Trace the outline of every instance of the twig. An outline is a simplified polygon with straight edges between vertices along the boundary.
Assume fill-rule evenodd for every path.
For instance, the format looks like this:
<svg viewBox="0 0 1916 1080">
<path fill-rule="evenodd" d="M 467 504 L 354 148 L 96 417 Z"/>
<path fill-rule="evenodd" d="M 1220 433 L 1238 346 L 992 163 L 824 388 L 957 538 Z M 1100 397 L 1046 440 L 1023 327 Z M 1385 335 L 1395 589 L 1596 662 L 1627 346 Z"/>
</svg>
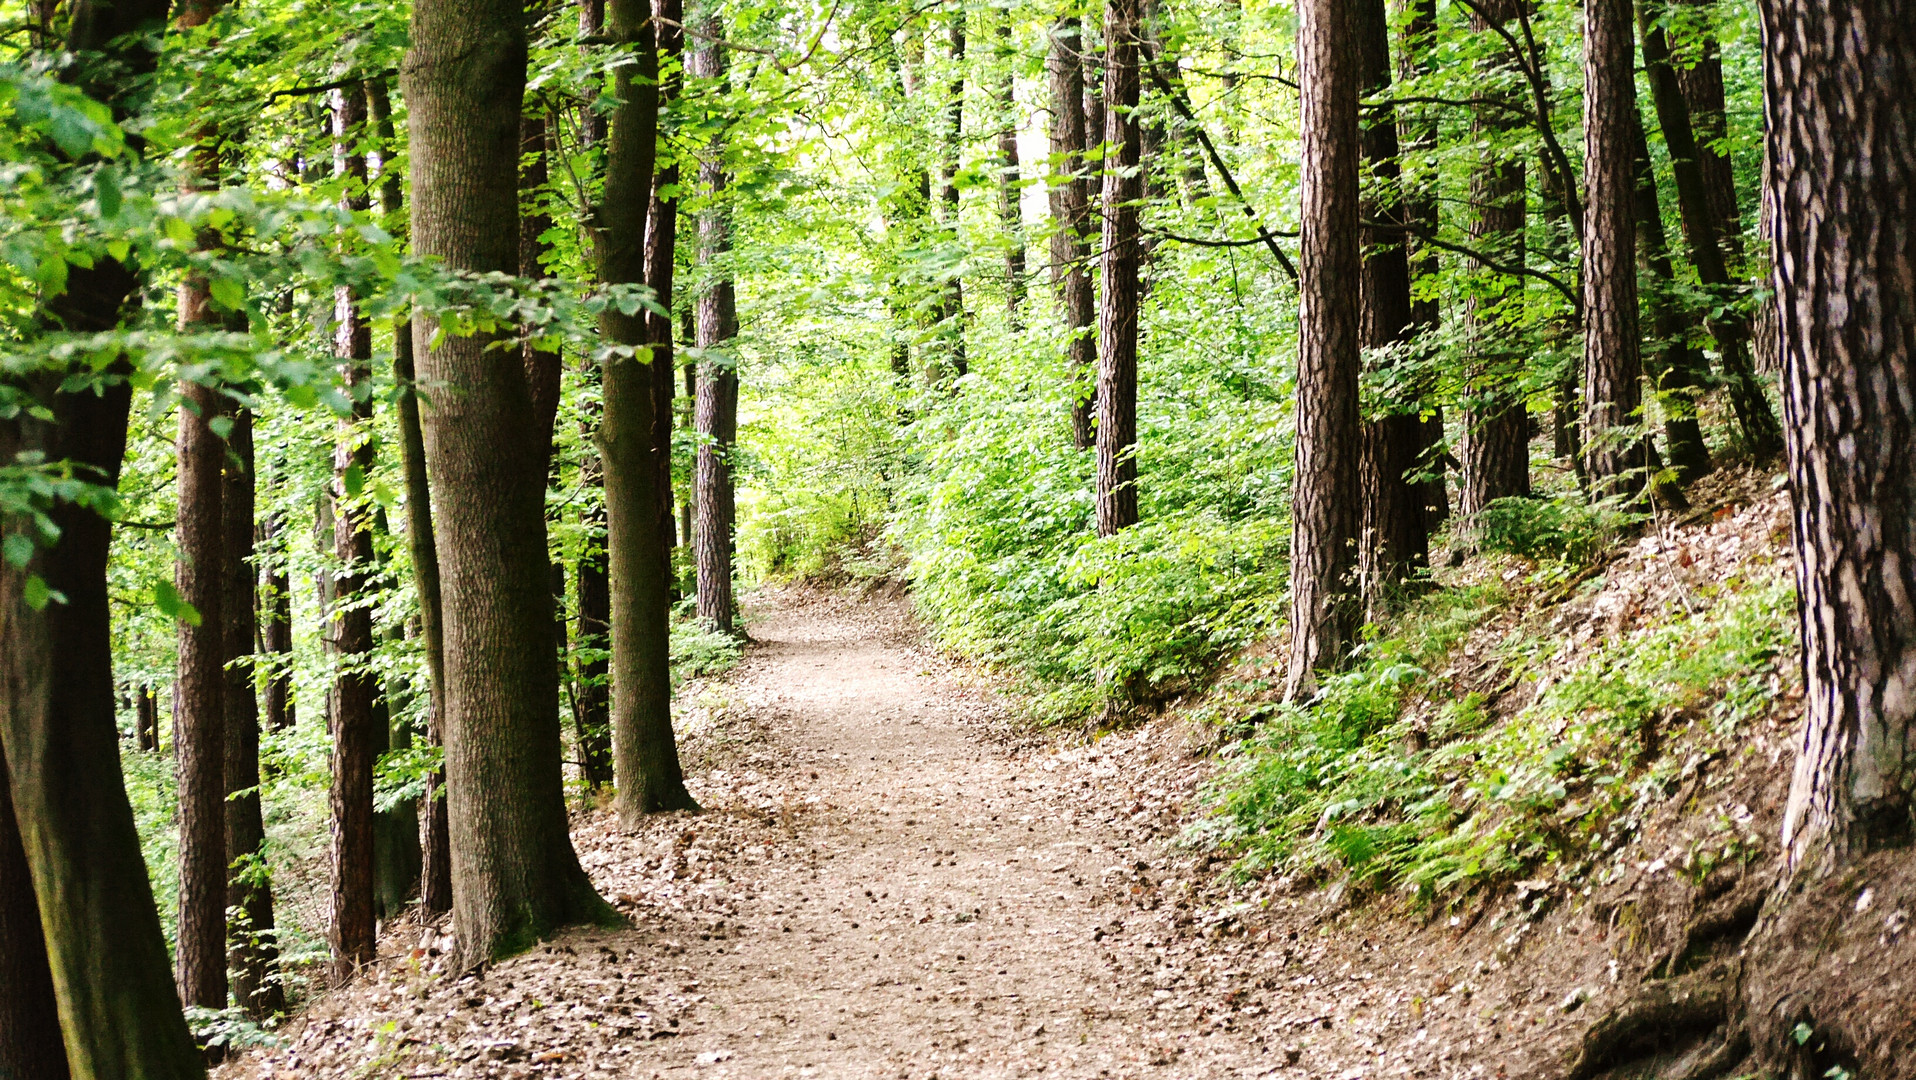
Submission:
<svg viewBox="0 0 1916 1080">
<path fill-rule="evenodd" d="M 1254 208 L 1249 204 L 1205 129 L 1185 102 L 1178 97 L 1161 71 L 1151 64 L 1149 70 L 1153 81 L 1183 119 L 1191 125 L 1192 132 L 1198 140 L 1232 196 L 1237 199 L 1245 216 L 1253 222 L 1261 240 L 1294 283 L 1300 279 L 1293 263 L 1280 247 L 1271 232 L 1259 219 Z"/>
</svg>

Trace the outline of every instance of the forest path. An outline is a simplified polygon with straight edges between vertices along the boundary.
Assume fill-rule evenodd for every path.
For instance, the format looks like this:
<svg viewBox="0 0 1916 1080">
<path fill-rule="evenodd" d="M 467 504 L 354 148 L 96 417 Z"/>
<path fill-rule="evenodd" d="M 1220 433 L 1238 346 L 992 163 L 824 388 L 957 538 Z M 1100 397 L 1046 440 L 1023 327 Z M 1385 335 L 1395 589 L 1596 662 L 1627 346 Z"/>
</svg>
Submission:
<svg viewBox="0 0 1916 1080">
<path fill-rule="evenodd" d="M 1274 1075 L 1296 1056 L 1259 1050 L 1266 1037 L 1236 1025 L 1264 1013 L 1244 984 L 1256 944 L 1199 940 L 1186 902 L 1174 901 L 1163 855 L 1141 821 L 1172 821 L 1172 786 L 1150 783 L 1145 762 L 1091 749 L 1074 758 L 1017 735 L 989 690 L 921 645 L 902 597 L 849 599 L 789 592 L 758 595 L 751 606 L 753 643 L 735 671 L 680 694 L 688 781 L 704 813 L 660 816 L 627 835 L 604 810 L 574 817 L 574 841 L 597 886 L 633 920 L 631 929 L 571 931 L 532 952 L 456 980 L 432 976 L 451 940 L 417 926 L 389 931 L 374 976 L 322 998 L 289 1032 L 290 1046 L 230 1065 L 225 1076 L 751 1078 L 1221 1077 Z"/>
</svg>

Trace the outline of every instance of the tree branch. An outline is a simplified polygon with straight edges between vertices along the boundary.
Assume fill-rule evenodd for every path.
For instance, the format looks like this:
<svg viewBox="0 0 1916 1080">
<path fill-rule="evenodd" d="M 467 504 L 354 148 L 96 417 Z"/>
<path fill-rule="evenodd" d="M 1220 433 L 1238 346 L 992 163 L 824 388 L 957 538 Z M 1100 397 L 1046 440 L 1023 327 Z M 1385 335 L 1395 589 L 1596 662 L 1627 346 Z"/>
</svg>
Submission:
<svg viewBox="0 0 1916 1080">
<path fill-rule="evenodd" d="M 1254 209 L 1245 198 L 1239 186 L 1203 126 L 1193 114 L 1189 106 L 1175 94 L 1167 80 L 1155 65 L 1147 65 L 1153 81 L 1183 119 L 1187 122 L 1232 196 L 1237 199 L 1245 216 L 1253 222 L 1258 231 L 1260 239 L 1294 283 L 1300 279 L 1295 266 L 1277 243 L 1275 238 L 1259 219 Z"/>
</svg>

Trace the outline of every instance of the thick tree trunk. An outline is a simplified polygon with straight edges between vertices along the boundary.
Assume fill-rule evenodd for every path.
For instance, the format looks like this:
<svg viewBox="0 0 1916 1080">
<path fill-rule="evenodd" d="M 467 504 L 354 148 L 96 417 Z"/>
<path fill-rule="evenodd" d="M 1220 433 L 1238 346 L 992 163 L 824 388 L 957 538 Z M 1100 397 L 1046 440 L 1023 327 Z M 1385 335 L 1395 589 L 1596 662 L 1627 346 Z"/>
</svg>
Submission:
<svg viewBox="0 0 1916 1080">
<path fill-rule="evenodd" d="M 222 407 L 216 390 L 189 382 L 182 386 L 178 441 L 178 515 L 175 585 L 182 600 L 196 609 L 198 620 L 182 620 L 179 624 L 175 702 L 175 755 L 178 769 L 179 825 L 179 906 L 175 972 L 183 1001 L 216 1010 L 227 1006 L 225 909 L 227 887 L 225 825 L 224 730 L 225 651 L 223 629 L 224 550 L 221 470 L 227 447 L 210 426 Z M 180 291 L 182 327 L 202 322 L 207 298 L 202 280 L 185 284 Z"/>
<path fill-rule="evenodd" d="M 1359 626 L 1354 577 L 1359 520 L 1359 311 L 1348 300 L 1361 289 L 1358 194 L 1360 53 L 1356 10 L 1342 0 L 1303 0 L 1299 6 L 1298 66 L 1302 111 L 1302 232 L 1295 458 L 1292 521 L 1290 637 L 1285 698 L 1298 701 L 1316 693 L 1318 672 L 1340 666 Z"/>
<path fill-rule="evenodd" d="M 1052 26 L 1047 60 L 1051 102 L 1049 130 L 1050 151 L 1063 179 L 1049 190 L 1054 229 L 1050 241 L 1051 276 L 1058 295 L 1066 335 L 1066 371 L 1073 391 L 1072 432 L 1074 446 L 1081 450 L 1093 449 L 1095 442 L 1093 381 L 1097 364 L 1096 303 L 1088 261 L 1088 242 L 1091 181 L 1085 170 L 1084 157 L 1090 135 L 1084 112 L 1086 96 L 1079 50 L 1083 48 L 1081 20 L 1075 16 L 1062 17 Z"/>
<path fill-rule="evenodd" d="M 401 467 L 406 489 L 406 532 L 419 608 L 419 633 L 423 642 L 429 685 L 426 736 L 431 744 L 443 746 L 445 660 L 439 568 L 414 358 L 414 337 L 410 319 L 400 319 L 394 325 L 393 377 L 401 392 L 397 401 Z M 450 842 L 444 770 L 434 773 L 418 809 L 421 826 L 421 905 L 429 914 L 452 910 Z M 400 176 L 388 163 L 396 159 L 396 150 L 384 151 L 379 190 L 381 209 L 395 235 L 404 235 Z M 369 115 L 381 148 L 397 148 L 386 83 L 377 79 L 368 84 Z"/>
<path fill-rule="evenodd" d="M 620 820 L 632 827 L 647 812 L 697 808 L 684 784 L 671 724 L 668 601 L 662 529 L 661 465 L 654 436 L 658 398 L 653 388 L 656 375 L 647 363 L 621 358 L 606 362 L 603 375 L 604 412 L 599 441 L 605 472 L 612 634 L 613 740 Z M 598 276 L 606 284 L 642 284 L 646 281 L 644 245 L 657 127 L 656 53 L 649 14 L 641 0 L 613 0 L 608 9 L 611 38 L 636 48 L 640 64 L 621 67 L 615 77 L 615 96 L 622 102 L 613 115 L 609 134 L 604 196 L 593 226 Z M 647 342 L 644 320 L 611 307 L 601 316 L 600 331 L 607 346 L 643 347 Z"/>
<path fill-rule="evenodd" d="M 1916 413 L 1909 394 L 1916 381 L 1916 175 L 1916 36 L 1909 33 L 1909 4 L 1889 0 L 1806 5 L 1767 0 L 1760 5 L 1766 46 L 1767 174 L 1783 362 L 1783 384 L 1805 684 L 1805 726 L 1784 822 L 1784 847 L 1791 867 L 1843 862 L 1866 851 L 1910 842 L 1916 769 L 1916 486 L 1910 448 L 1916 445 Z"/>
<path fill-rule="evenodd" d="M 736 439 L 738 377 L 734 361 L 724 354 L 737 332 L 736 302 L 731 265 L 731 217 L 725 194 L 728 178 L 724 166 L 725 136 L 716 134 L 700 164 L 700 184 L 712 203 L 699 219 L 698 256 L 706 284 L 696 303 L 696 344 L 703 358 L 698 363 L 694 421 L 699 443 L 695 465 L 696 512 L 694 538 L 697 614 L 707 625 L 727 633 L 735 632 L 732 553 L 735 501 L 731 456 Z M 691 58 L 691 73 L 698 78 L 716 80 L 726 89 L 727 64 L 721 43 L 724 27 L 715 13 L 705 18 L 701 43 Z"/>
<path fill-rule="evenodd" d="M 1669 461 L 1679 484 L 1687 485 L 1711 470 L 1711 460 L 1696 413 L 1696 404 L 1704 389 L 1707 362 L 1688 341 L 1694 321 L 1674 300 L 1675 277 L 1662 220 L 1656 181 L 1640 119 L 1631 132 L 1635 179 L 1633 206 L 1636 228 L 1638 270 L 1657 288 L 1648 300 L 1658 348 L 1645 363 L 1661 394 Z"/>
<path fill-rule="evenodd" d="M 1022 181 L 1018 134 L 1021 118 L 1015 96 L 1011 13 L 1007 11 L 998 14 L 994 30 L 998 41 L 998 61 L 1002 67 L 994 95 L 999 112 L 997 123 L 998 183 L 1001 222 L 1004 232 L 1007 311 L 1011 327 L 1015 330 L 1021 326 L 1021 307 L 1025 298 L 1026 254 L 1020 200 Z"/>
<path fill-rule="evenodd" d="M 521 362 L 503 362 L 487 337 L 449 338 L 434 344 L 430 325 L 414 324 L 421 379 L 439 389 L 423 412 L 426 465 L 435 479 L 434 536 L 442 579 L 444 684 L 442 729 L 446 759 L 454 921 L 461 964 L 477 964 L 523 949 L 564 923 L 614 918 L 585 876 L 569 837 L 562 786 L 556 667 L 549 652 L 525 644 L 549 639 L 552 618 L 543 505 L 545 474 L 538 469 L 531 394 Z M 505 0 L 422 0 L 412 8 L 412 46 L 401 74 L 410 115 L 413 248 L 458 270 L 507 273 L 517 269 L 517 145 L 527 47 L 521 6 Z"/>
<path fill-rule="evenodd" d="M 1682 225 L 1700 281 L 1727 306 L 1735 301 L 1742 285 L 1733 281 L 1720 233 L 1724 210 L 1711 195 L 1689 111 L 1671 61 L 1667 32 L 1653 22 L 1661 8 L 1660 0 L 1644 0 L 1640 9 L 1644 63 L 1657 114 L 1670 154 Z M 1749 348 L 1750 324 L 1742 315 L 1730 314 L 1705 320 L 1719 346 L 1728 394 L 1750 453 L 1761 462 L 1770 459 L 1781 449 L 1782 441 L 1776 418 L 1752 370 Z"/>
<path fill-rule="evenodd" d="M 1138 522 L 1136 407 L 1141 255 L 1137 204 L 1142 199 L 1141 134 L 1136 111 L 1139 102 L 1141 13 L 1138 0 L 1108 0 L 1105 11 L 1104 140 L 1106 147 L 1101 205 L 1102 215 L 1101 301 L 1099 325 L 1100 352 L 1096 393 L 1096 522 L 1099 535 L 1110 536 Z"/>
<path fill-rule="evenodd" d="M 1636 118 L 1630 0 L 1586 0 L 1584 57 L 1586 226 L 1582 255 L 1585 334 L 1583 376 L 1585 407 L 1582 427 L 1584 459 L 1592 493 L 1597 497 L 1634 496 L 1643 490 L 1648 459 L 1640 432 L 1641 374 L 1635 232 L 1632 133 Z"/>
<path fill-rule="evenodd" d="M 372 332 L 350 287 L 336 289 L 334 350 L 342 383 L 353 400 L 352 415 L 338 423 L 333 458 L 333 607 L 332 771 L 330 791 L 331 920 L 330 936 L 334 977 L 342 981 L 374 957 L 376 945 L 373 784 L 378 680 L 367 667 L 373 647 L 372 611 L 365 593 L 374 556 L 369 513 L 362 489 L 373 463 L 371 396 L 365 392 L 370 375 Z M 367 209 L 367 163 L 362 149 L 367 111 L 360 87 L 332 92 L 335 175 L 346 183 L 345 206 L 357 212 Z"/>
<path fill-rule="evenodd" d="M 256 629 L 254 546 L 255 474 L 251 410 L 242 408 L 234 412 L 222 492 L 225 548 L 223 610 L 226 661 L 224 775 L 227 884 L 225 901 L 230 918 L 227 959 L 236 1001 L 251 1015 L 261 1019 L 285 1010 L 285 996 L 279 979 L 272 891 L 263 849 L 265 837 L 260 794 L 259 741 L 260 733 L 254 648 Z"/>
<path fill-rule="evenodd" d="M 45 939 L 27 857 L 12 809 L 9 775 L 4 755 L 0 753 L 0 1076 L 12 1080 L 65 1080 L 69 1075 Z"/>
<path fill-rule="evenodd" d="M 1463 406 L 1459 508 L 1466 522 L 1473 521 L 1492 500 L 1530 494 L 1527 409 L 1513 386 L 1526 357 L 1506 344 L 1510 327 L 1522 322 L 1522 278 L 1492 270 L 1471 259 L 1472 284 L 1465 303 L 1465 334 L 1470 353 Z M 1476 209 L 1468 229 L 1472 247 L 1491 252 L 1505 265 L 1521 266 L 1525 259 L 1525 168 L 1521 157 L 1485 159 L 1472 176 L 1471 198 Z M 1487 138 L 1510 128 L 1516 99 L 1512 94 L 1505 101 L 1479 109 L 1473 118 L 1473 132 Z M 1514 19 L 1517 0 L 1498 0 L 1485 8 L 1500 23 Z M 1492 25 L 1474 11 L 1470 23 L 1478 33 L 1489 33 Z"/>
<path fill-rule="evenodd" d="M 1389 592 L 1429 563 L 1422 486 L 1413 482 L 1423 449 L 1421 401 L 1412 399 L 1370 402 L 1361 427 L 1359 463 L 1361 501 L 1359 571 L 1367 606 L 1376 611 Z M 1364 229 L 1359 338 L 1362 348 L 1385 351 L 1408 341 L 1414 328 L 1405 229 L 1409 210 L 1401 190 L 1395 109 L 1385 107 L 1368 112 L 1360 136 L 1372 179 L 1372 195 L 1358 208 L 1362 219 L 1388 223 L 1393 229 Z M 1383 0 L 1357 0 L 1354 5 L 1360 85 L 1364 94 L 1385 97 L 1390 93 L 1389 21 Z"/>
<path fill-rule="evenodd" d="M 1419 469 L 1430 476 L 1421 490 L 1425 536 L 1433 535 L 1449 516 L 1449 500 L 1444 476 L 1445 442 L 1443 414 L 1435 404 L 1427 404 L 1426 414 L 1420 418 Z M 1399 57 L 1399 75 L 1406 80 L 1419 77 L 1428 71 L 1428 55 L 1436 43 L 1436 0 L 1411 0 Z M 1439 225 L 1435 175 L 1411 176 L 1405 183 L 1406 218 L 1422 235 L 1435 235 Z M 1420 159 L 1437 146 L 1436 118 L 1428 107 L 1411 106 L 1400 113 L 1400 141 L 1409 158 Z M 1437 276 L 1442 269 L 1438 248 L 1410 237 L 1406 239 L 1413 281 Z M 1435 295 L 1413 296 L 1411 310 L 1412 337 L 1434 334 L 1441 322 L 1441 306 Z"/>
</svg>

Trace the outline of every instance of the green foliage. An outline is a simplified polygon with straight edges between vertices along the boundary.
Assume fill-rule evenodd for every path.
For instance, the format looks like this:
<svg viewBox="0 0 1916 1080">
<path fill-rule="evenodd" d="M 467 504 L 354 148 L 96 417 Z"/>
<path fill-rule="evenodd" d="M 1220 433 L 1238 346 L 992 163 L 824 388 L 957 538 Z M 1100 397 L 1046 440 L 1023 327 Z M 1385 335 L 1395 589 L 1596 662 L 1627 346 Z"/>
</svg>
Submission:
<svg viewBox="0 0 1916 1080">
<path fill-rule="evenodd" d="M 1506 553 L 1533 560 L 1556 560 L 1575 565 L 1587 564 L 1597 558 L 1613 541 L 1622 526 L 1637 517 L 1607 507 L 1588 505 L 1572 495 L 1549 498 L 1505 498 L 1492 501 L 1480 513 L 1477 532 L 1478 543 L 1486 551 Z"/>
</svg>

